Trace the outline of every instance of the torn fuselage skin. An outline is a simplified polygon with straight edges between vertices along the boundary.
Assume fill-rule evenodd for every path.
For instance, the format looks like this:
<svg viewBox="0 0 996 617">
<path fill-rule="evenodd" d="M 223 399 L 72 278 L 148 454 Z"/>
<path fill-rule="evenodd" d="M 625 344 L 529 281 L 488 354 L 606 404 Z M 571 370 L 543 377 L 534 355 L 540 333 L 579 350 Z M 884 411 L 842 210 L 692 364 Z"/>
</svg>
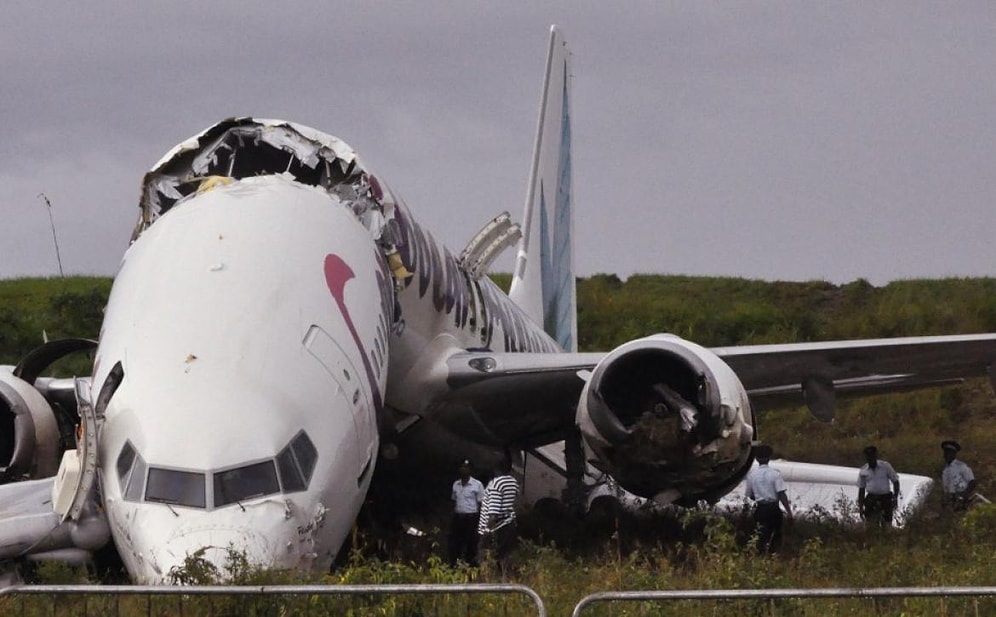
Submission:
<svg viewBox="0 0 996 617">
<path fill-rule="evenodd" d="M 393 200 L 385 198 L 385 193 L 376 177 L 366 171 L 351 148 L 336 138 L 295 123 L 247 118 L 234 118 L 222 122 L 174 148 L 144 178 L 140 205 L 141 215 L 132 237 L 132 242 L 157 219 L 186 197 L 244 178 L 267 175 L 287 174 L 296 182 L 309 186 L 320 187 L 337 196 L 343 204 L 350 208 L 381 248 L 389 263 L 395 262 L 395 274 L 401 282 L 410 275 L 395 258 L 398 232 Z"/>
</svg>

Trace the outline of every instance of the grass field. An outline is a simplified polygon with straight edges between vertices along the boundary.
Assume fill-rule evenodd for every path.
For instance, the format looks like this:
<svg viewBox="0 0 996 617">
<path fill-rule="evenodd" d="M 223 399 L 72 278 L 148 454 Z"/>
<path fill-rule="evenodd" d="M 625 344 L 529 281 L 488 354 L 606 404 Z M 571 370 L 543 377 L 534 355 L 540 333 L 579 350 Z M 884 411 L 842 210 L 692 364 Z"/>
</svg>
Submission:
<svg viewBox="0 0 996 617">
<path fill-rule="evenodd" d="M 605 590 L 995 585 L 996 507 L 981 507 L 959 517 L 941 511 L 937 493 L 903 530 L 874 531 L 800 522 L 788 529 L 783 550 L 771 559 L 753 553 L 738 523 L 699 511 L 645 522 L 627 519 L 561 520 L 544 526 L 525 513 L 522 523 L 523 540 L 515 554 L 512 581 L 539 591 L 552 615 L 567 615 L 583 595 Z M 860 280 L 840 287 L 821 282 L 786 283 L 646 275 L 623 281 L 609 274 L 579 280 L 580 337 L 586 349 L 608 349 L 629 338 L 667 330 L 709 345 L 996 331 L 996 279 L 903 281 L 876 288 Z M 820 424 L 804 409 L 773 410 L 758 415 L 760 437 L 775 448 L 776 456 L 807 462 L 860 466 L 862 447 L 873 443 L 898 471 L 939 477 L 943 464 L 939 444 L 942 439 L 958 439 L 964 447 L 962 458 L 974 468 L 981 492 L 993 498 L 996 469 L 996 407 L 989 382 L 980 378 L 959 386 L 841 402 L 835 424 Z M 0 280 L 0 362 L 12 363 L 47 336 L 97 336 L 110 280 L 97 278 Z M 288 572 L 258 572 L 235 561 L 228 578 L 238 583 L 432 583 L 495 582 L 501 579 L 493 569 L 450 569 L 441 563 L 445 530 L 434 529 L 425 538 L 399 538 L 392 545 L 358 534 L 354 556 L 329 575 L 310 577 Z M 312 598 L 281 602 L 188 598 L 182 608 L 175 599 L 131 599 L 121 614 L 190 615 L 207 614 L 528 615 L 529 602 L 495 596 L 445 598 L 332 599 Z M 799 600 L 611 605 L 593 606 L 587 615 L 996 615 L 994 599 Z M 52 598 L 0 598 L 0 615 L 100 615 L 99 598 L 62 600 L 54 607 Z M 94 580 L 94 574 L 55 564 L 43 564 L 34 575 L 38 582 L 61 583 Z M 191 562 L 188 582 L 216 580 Z M 85 371 L 85 359 L 66 371 Z"/>
</svg>

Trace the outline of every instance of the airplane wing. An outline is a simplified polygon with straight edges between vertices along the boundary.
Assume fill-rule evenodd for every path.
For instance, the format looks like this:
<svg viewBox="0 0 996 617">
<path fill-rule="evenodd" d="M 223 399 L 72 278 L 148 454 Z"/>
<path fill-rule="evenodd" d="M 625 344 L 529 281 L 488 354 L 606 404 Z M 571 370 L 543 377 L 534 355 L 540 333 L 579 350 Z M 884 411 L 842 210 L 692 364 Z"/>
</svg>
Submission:
<svg viewBox="0 0 996 617">
<path fill-rule="evenodd" d="M 660 499 L 660 487 L 671 487 L 683 502 L 720 497 L 742 480 L 755 434 L 753 409 L 806 404 L 819 419 L 832 419 L 838 396 L 864 396 L 956 383 L 965 378 L 989 376 L 996 353 L 996 334 L 982 334 L 727 347 L 708 349 L 672 335 L 656 335 L 628 342 L 608 353 L 553 354 L 461 352 L 448 357 L 445 372 L 439 373 L 438 394 L 424 412 L 454 433 L 481 443 L 528 449 L 565 439 L 578 427 L 595 456 L 590 460 L 634 494 Z"/>
<path fill-rule="evenodd" d="M 951 384 L 972 377 L 994 377 L 991 367 L 996 359 L 996 334 L 980 334 L 725 347 L 706 350 L 733 369 L 754 408 L 772 408 L 807 405 L 819 419 L 830 419 L 835 396 L 857 397 Z M 457 432 L 496 442 L 530 446 L 562 439 L 567 429 L 573 425 L 578 402 L 586 382 L 607 353 L 543 354 L 464 352 L 448 357 L 445 394 L 436 399 L 430 409 Z M 672 336 L 678 346 L 685 342 Z"/>
<path fill-rule="evenodd" d="M 714 348 L 713 352 L 732 368 L 748 392 L 755 408 L 770 408 L 805 404 L 821 420 L 832 419 L 835 396 L 862 396 L 956 383 L 965 378 L 988 376 L 992 382 L 994 378 L 991 368 L 996 358 L 996 335 L 992 334 L 914 337 Z"/>
</svg>

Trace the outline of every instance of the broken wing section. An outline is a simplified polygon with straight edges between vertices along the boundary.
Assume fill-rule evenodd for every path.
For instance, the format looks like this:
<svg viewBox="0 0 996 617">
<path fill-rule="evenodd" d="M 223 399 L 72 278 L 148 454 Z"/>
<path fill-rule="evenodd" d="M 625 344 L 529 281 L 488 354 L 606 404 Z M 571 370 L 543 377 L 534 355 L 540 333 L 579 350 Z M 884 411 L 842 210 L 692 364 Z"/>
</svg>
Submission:
<svg viewBox="0 0 996 617">
<path fill-rule="evenodd" d="M 841 523 L 858 525 L 862 522 L 857 504 L 858 489 L 857 480 L 860 469 L 851 467 L 805 463 L 782 460 L 772 460 L 769 466 L 780 471 L 786 484 L 787 495 L 793 506 L 793 511 L 796 516 L 816 521 L 833 520 Z M 923 506 L 933 486 L 933 479 L 924 476 L 899 473 L 900 490 L 895 511 L 895 526 L 902 527 Z M 745 495 L 747 482 L 741 482 L 737 487 L 716 504 L 718 510 L 735 512 L 750 506 Z"/>
<path fill-rule="evenodd" d="M 938 336 L 716 348 L 711 350 L 730 366 L 741 380 L 756 408 L 770 408 L 805 404 L 818 419 L 828 421 L 833 418 L 837 397 L 855 397 L 951 384 L 970 377 L 987 377 L 996 390 L 996 378 L 992 368 L 996 358 L 996 334 Z"/>
</svg>

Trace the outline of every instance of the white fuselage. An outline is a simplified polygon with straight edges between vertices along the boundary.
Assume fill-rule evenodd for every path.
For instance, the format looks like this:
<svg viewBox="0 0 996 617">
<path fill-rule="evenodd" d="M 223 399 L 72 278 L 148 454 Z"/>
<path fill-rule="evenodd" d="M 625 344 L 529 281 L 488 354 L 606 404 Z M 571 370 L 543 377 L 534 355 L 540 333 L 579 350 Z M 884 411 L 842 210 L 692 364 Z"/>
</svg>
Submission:
<svg viewBox="0 0 996 617">
<path fill-rule="evenodd" d="M 350 530 L 369 486 L 378 450 L 377 414 L 387 404 L 404 413 L 420 413 L 436 393 L 424 386 L 431 374 L 445 368 L 445 358 L 463 349 L 486 347 L 501 351 L 557 351 L 557 346 L 488 279 L 474 281 L 458 268 L 454 259 L 412 220 L 401 202 L 394 196 L 403 259 L 413 274 L 396 289 L 382 252 L 366 226 L 333 194 L 282 175 L 266 175 L 223 183 L 180 201 L 141 234 L 127 252 L 110 296 L 95 365 L 92 396 L 102 421 L 99 446 L 102 489 L 114 541 L 131 576 L 142 583 L 169 580 L 171 570 L 195 554 L 223 568 L 230 548 L 262 566 L 325 570 Z M 318 454 L 305 489 L 285 474 L 281 462 L 302 430 Z"/>
<path fill-rule="evenodd" d="M 382 302 L 383 268 L 366 229 L 328 193 L 279 176 L 261 176 L 222 186 L 184 201 L 144 232 L 127 252 L 108 304 L 93 379 L 94 401 L 119 362 L 124 377 L 108 403 L 96 407 L 104 419 L 100 436 L 102 488 L 114 540 L 129 572 L 137 581 L 159 582 L 198 549 L 210 547 L 204 558 L 221 565 L 228 547 L 244 552 L 251 561 L 274 567 L 326 568 L 352 525 L 368 487 L 377 450 L 376 413 L 386 386 L 387 317 Z M 313 444 L 318 458 L 298 454 L 297 467 L 313 466 L 305 489 L 274 461 L 303 430 Z M 127 441 L 152 473 L 136 467 L 135 475 L 148 473 L 145 491 L 138 485 L 127 498 L 124 480 L 131 472 L 120 454 Z M 219 495 L 225 481 L 233 484 L 235 498 Z M 254 463 L 244 473 L 222 474 Z"/>
</svg>

